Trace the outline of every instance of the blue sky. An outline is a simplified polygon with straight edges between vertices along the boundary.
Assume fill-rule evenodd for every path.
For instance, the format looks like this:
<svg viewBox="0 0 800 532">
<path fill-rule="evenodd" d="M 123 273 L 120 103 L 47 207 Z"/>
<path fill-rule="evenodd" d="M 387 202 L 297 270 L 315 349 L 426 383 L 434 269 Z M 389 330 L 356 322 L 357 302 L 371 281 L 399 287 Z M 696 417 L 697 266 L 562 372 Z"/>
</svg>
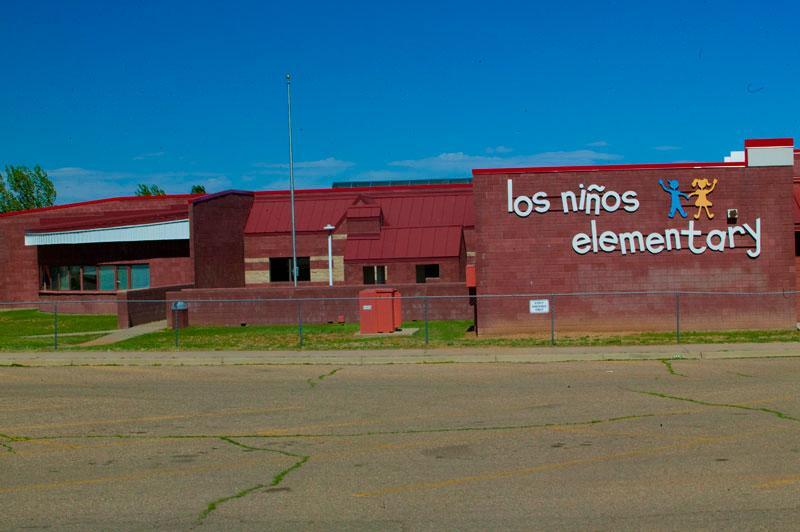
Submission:
<svg viewBox="0 0 800 532">
<path fill-rule="evenodd" d="M 211 192 L 229 188 L 270 189 L 287 187 L 286 91 L 284 73 L 292 71 L 296 174 L 299 187 L 327 186 L 332 180 L 361 179 L 467 177 L 473 167 L 720 160 L 750 137 L 800 136 L 798 26 L 800 2 L 772 2 L 769 8 L 753 2 L 491 2 L 200 2 L 149 2 L 4 2 L 0 8 L 0 164 L 42 164 L 56 181 L 60 202 L 132 194 L 137 182 L 158 183 L 170 193 L 186 192 L 193 183 L 204 183 Z"/>
</svg>

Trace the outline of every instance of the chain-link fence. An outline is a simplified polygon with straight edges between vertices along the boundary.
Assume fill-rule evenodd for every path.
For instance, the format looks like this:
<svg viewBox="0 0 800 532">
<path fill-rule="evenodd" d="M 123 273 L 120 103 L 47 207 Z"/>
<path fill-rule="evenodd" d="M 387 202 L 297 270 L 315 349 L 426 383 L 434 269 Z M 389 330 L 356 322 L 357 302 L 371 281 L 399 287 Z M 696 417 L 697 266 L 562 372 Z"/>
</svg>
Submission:
<svg viewBox="0 0 800 532">
<path fill-rule="evenodd" d="M 380 290 L 364 297 L 299 297 L 237 299 L 197 298 L 140 299 L 77 299 L 67 296 L 54 300 L 26 302 L 0 302 L 0 348 L 5 350 L 112 349 L 330 349 L 491 345 L 527 346 L 544 345 L 588 345 L 736 341 L 798 340 L 798 291 L 765 292 L 706 292 L 692 291 L 431 295 L 404 296 L 392 290 Z"/>
</svg>

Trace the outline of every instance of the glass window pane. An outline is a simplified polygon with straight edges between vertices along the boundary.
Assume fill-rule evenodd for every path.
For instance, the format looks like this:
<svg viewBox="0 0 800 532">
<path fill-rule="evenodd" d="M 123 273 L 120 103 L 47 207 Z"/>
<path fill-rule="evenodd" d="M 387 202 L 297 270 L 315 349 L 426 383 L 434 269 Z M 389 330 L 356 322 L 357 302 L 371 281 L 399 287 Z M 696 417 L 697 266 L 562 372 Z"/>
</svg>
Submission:
<svg viewBox="0 0 800 532">
<path fill-rule="evenodd" d="M 78 266 L 70 266 L 68 274 L 69 276 L 69 283 L 68 288 L 69 290 L 78 291 L 81 289 L 81 268 Z"/>
<path fill-rule="evenodd" d="M 297 257 L 298 274 L 297 281 L 310 281 L 310 257 Z"/>
<path fill-rule="evenodd" d="M 150 284 L 150 278 L 149 265 L 144 264 L 131 265 L 131 289 L 149 288 Z"/>
<path fill-rule="evenodd" d="M 69 290 L 69 271 L 67 267 L 61 266 L 58 270 L 58 290 Z"/>
<path fill-rule="evenodd" d="M 116 288 L 119 290 L 125 290 L 129 289 L 129 266 L 120 266 L 116 268 L 117 274 L 117 281 Z"/>
<path fill-rule="evenodd" d="M 115 290 L 115 275 L 114 277 L 115 270 L 115 266 L 101 266 L 99 269 L 99 290 L 107 290 L 111 291 Z"/>
<path fill-rule="evenodd" d="M 363 266 L 363 284 L 375 284 L 375 270 L 373 266 Z"/>
<path fill-rule="evenodd" d="M 83 290 L 97 290 L 97 271 L 96 267 L 92 266 L 83 266 Z"/>
<path fill-rule="evenodd" d="M 376 284 L 386 284 L 386 266 L 376 266 L 375 269 Z"/>
</svg>

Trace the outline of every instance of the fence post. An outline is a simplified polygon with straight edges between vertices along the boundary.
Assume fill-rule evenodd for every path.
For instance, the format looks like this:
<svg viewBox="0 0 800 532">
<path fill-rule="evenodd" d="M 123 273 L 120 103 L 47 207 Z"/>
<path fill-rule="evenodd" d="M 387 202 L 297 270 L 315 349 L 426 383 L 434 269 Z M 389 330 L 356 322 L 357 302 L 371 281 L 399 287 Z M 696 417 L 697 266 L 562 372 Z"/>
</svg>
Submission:
<svg viewBox="0 0 800 532">
<path fill-rule="evenodd" d="M 54 313 L 53 311 L 54 319 L 54 328 L 53 326 L 54 334 L 54 339 L 53 341 L 54 351 L 58 351 L 58 306 L 57 302 L 54 302 Z"/>
<path fill-rule="evenodd" d="M 173 309 L 173 326 L 175 333 L 175 349 L 179 348 L 180 342 L 179 335 L 179 331 L 180 325 L 177 319 L 177 309 Z"/>
<path fill-rule="evenodd" d="M 554 294 L 550 296 L 550 328 L 551 338 L 550 340 L 551 346 L 555 346 L 555 296 Z"/>
<path fill-rule="evenodd" d="M 303 347 L 304 342 L 303 331 L 303 326 L 302 305 L 302 301 L 298 299 L 298 305 L 297 309 L 298 315 L 298 327 L 299 347 Z"/>
<path fill-rule="evenodd" d="M 429 342 L 429 335 L 428 314 L 428 300 L 427 296 L 424 296 L 424 339 L 426 346 Z"/>
<path fill-rule="evenodd" d="M 675 302 L 676 308 L 675 306 L 676 324 L 676 343 L 680 344 L 680 293 L 676 291 L 675 296 Z"/>
</svg>

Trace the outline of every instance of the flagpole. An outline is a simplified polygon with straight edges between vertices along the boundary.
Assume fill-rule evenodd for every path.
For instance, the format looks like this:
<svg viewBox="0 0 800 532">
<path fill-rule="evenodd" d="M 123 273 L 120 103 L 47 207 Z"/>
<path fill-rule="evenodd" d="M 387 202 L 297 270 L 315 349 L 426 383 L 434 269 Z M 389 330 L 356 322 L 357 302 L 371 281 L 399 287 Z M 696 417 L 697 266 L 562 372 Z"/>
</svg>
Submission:
<svg viewBox="0 0 800 532">
<path fill-rule="evenodd" d="M 290 185 L 291 232 L 292 246 L 292 269 L 291 273 L 293 281 L 294 287 L 297 287 L 297 280 L 299 268 L 297 264 L 296 241 L 295 209 L 294 190 L 293 161 L 292 138 L 291 107 L 291 73 L 286 73 L 287 91 L 288 113 L 289 161 Z"/>
</svg>

